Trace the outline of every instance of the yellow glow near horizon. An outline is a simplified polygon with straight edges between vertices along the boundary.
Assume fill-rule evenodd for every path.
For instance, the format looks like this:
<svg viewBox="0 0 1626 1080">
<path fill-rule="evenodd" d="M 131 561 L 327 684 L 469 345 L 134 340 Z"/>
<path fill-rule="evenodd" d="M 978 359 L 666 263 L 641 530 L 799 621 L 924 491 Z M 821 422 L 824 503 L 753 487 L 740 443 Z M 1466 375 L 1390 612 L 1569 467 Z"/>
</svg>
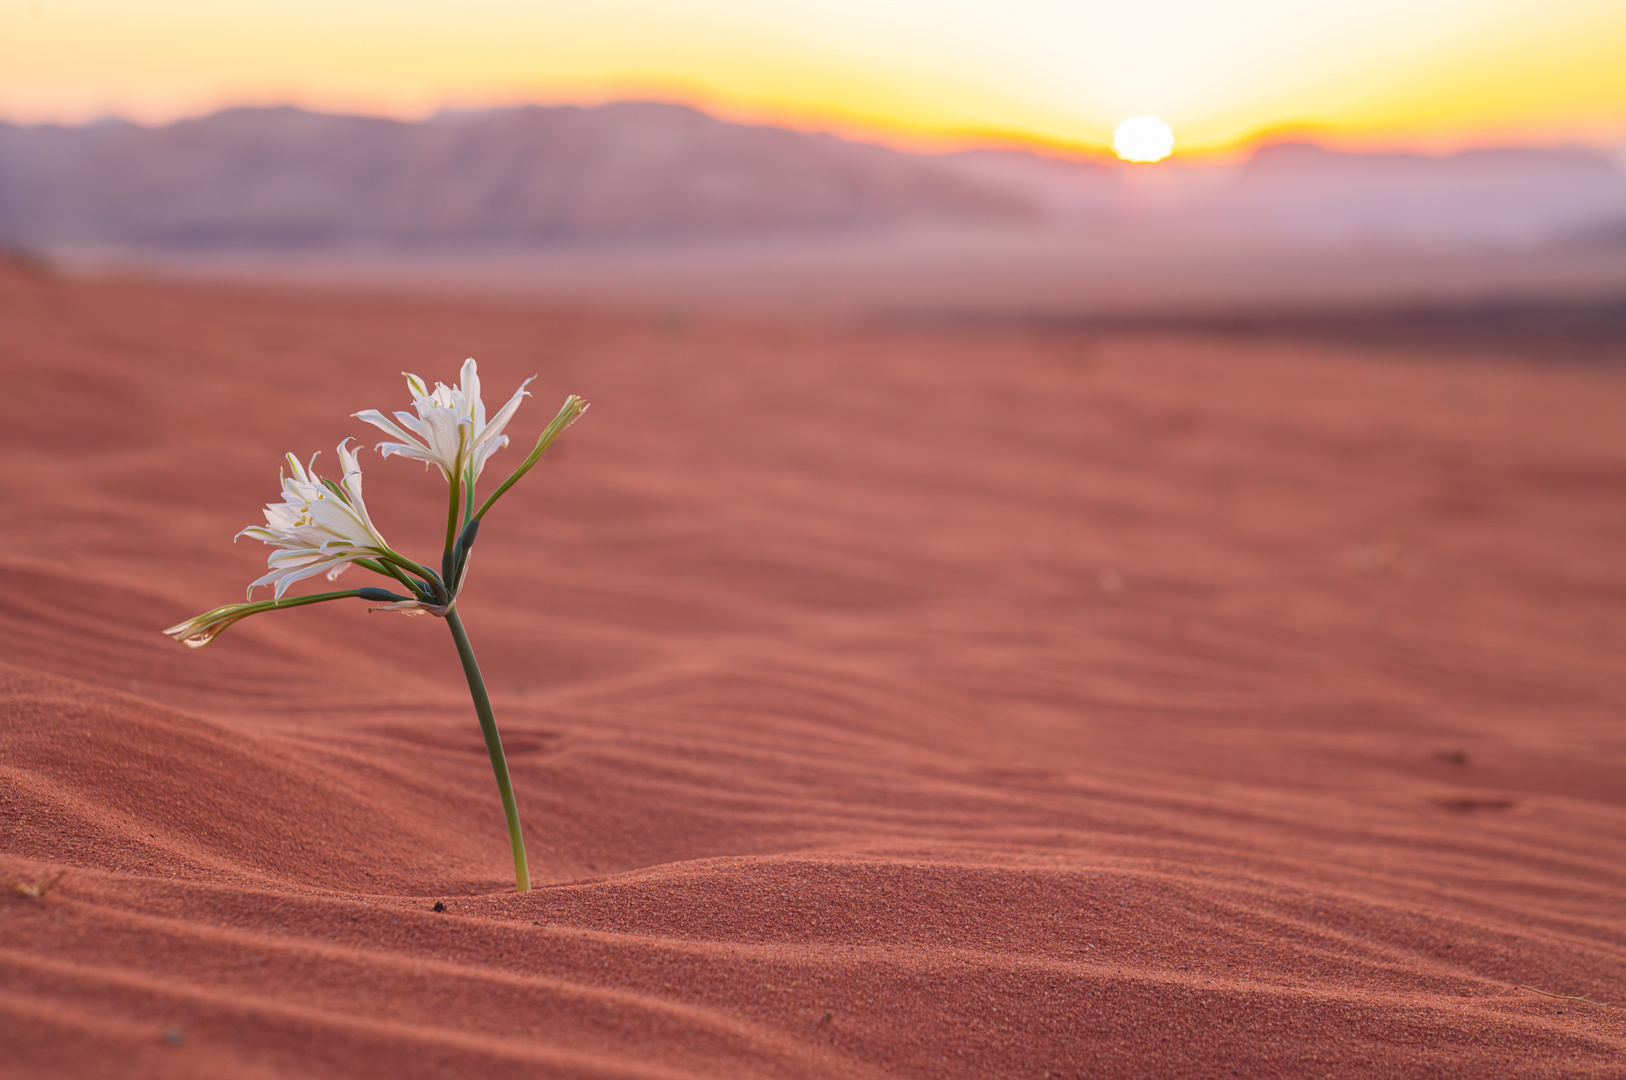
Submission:
<svg viewBox="0 0 1626 1080">
<path fill-rule="evenodd" d="M 1307 0 L 817 0 L 188 0 L 0 0 L 0 116 L 21 121 L 76 121 L 110 113 L 159 121 L 232 104 L 288 102 L 319 108 L 418 117 L 443 106 L 649 98 L 688 101 L 728 116 L 863 133 L 897 143 L 959 144 L 1012 139 L 1101 152 L 1121 117 L 1156 114 L 1180 131 L 1182 153 L 1224 150 L 1263 132 L 1301 129 L 1335 142 L 1436 147 L 1510 140 L 1626 140 L 1626 2 L 1596 0 L 1369 0 L 1358 6 Z"/>
</svg>

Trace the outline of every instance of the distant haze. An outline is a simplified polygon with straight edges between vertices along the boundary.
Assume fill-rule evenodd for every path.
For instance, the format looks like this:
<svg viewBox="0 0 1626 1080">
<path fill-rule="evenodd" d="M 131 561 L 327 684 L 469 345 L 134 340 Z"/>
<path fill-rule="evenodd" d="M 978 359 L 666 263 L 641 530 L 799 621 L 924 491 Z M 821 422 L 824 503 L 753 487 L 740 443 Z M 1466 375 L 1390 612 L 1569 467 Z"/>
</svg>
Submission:
<svg viewBox="0 0 1626 1080">
<path fill-rule="evenodd" d="M 1338 153 L 1303 144 L 1270 145 L 1239 168 L 1130 167 L 996 150 L 945 155 L 911 154 L 822 135 L 724 122 L 685 106 L 623 102 L 599 107 L 533 107 L 446 114 L 421 122 L 316 114 L 289 108 L 235 109 L 154 129 L 110 120 L 79 127 L 0 125 L 0 241 L 43 250 L 88 245 L 131 250 L 260 251 L 356 249 L 521 251 L 564 244 L 669 242 L 746 235 L 858 233 L 943 223 L 1236 236 L 1322 245 L 1381 242 L 1470 248 L 1608 239 L 1626 227 L 1626 176 L 1616 162 L 1594 149 L 1478 151 L 1447 157 Z"/>
<path fill-rule="evenodd" d="M 953 317 L 1243 311 L 1262 307 L 1626 298 L 1626 176 L 1613 158 L 1592 148 L 1480 150 L 1442 157 L 1343 153 L 1299 142 L 1266 146 L 1241 163 L 1135 165 L 1007 151 L 913 154 L 819 134 L 726 122 L 681 105 L 623 103 L 447 113 L 419 122 L 309 113 L 291 108 L 235 109 L 154 129 L 116 120 L 75 127 L 0 125 L 0 246 L 34 252 L 65 269 L 461 289 L 620 305 L 949 315 Z"/>
</svg>

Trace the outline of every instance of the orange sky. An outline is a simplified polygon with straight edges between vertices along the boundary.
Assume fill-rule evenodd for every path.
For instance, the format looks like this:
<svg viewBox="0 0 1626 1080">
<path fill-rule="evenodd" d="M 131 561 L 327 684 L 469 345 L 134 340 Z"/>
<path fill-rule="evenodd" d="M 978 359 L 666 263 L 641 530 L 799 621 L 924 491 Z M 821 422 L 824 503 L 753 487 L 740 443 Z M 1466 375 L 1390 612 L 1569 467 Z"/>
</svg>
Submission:
<svg viewBox="0 0 1626 1080">
<path fill-rule="evenodd" d="M 1511 141 L 1626 141 L 1626 0 L 1205 0 L 593 0 L 0 0 L 0 116 L 15 120 L 81 120 L 110 113 L 157 121 L 239 103 L 293 102 L 321 109 L 417 116 L 443 106 L 645 98 L 691 101 L 727 116 L 867 133 L 895 142 L 926 143 L 1022 139 L 1097 150 L 1124 116 L 1153 113 L 1173 125 L 1181 152 L 1224 150 L 1265 131 L 1306 130 L 1337 143 L 1431 148 Z"/>
</svg>

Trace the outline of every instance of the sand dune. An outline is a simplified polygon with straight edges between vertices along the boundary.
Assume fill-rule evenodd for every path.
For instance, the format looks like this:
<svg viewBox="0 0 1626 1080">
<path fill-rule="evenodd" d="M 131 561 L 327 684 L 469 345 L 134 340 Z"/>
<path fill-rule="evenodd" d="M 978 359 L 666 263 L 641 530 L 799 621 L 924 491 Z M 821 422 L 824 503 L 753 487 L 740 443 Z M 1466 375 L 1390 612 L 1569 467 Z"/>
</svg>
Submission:
<svg viewBox="0 0 1626 1080">
<path fill-rule="evenodd" d="M 0 895 L 0 1073 L 68 1077 L 674 1077 L 1618 1077 L 1626 1044 L 1626 863 L 1621 416 L 1626 379 L 1617 369 L 1187 336 L 881 329 L 603 315 L 527 304 L 137 283 L 72 283 L 12 273 L 0 278 L 0 356 L 11 406 L 0 434 L 0 872 L 28 884 L 67 872 L 45 899 Z M 471 353 L 493 394 L 540 373 L 516 431 L 523 442 L 569 391 L 594 408 L 483 531 L 463 610 L 494 690 L 540 888 L 512 893 L 500 809 L 449 639 L 441 625 L 332 605 L 250 620 L 198 653 L 175 647 L 157 629 L 241 593 L 264 551 L 228 540 L 273 492 L 278 457 L 368 435 L 349 412 L 399 404 L 401 368 L 444 378 Z M 366 453 L 368 495 L 385 534 L 413 551 L 433 548 L 439 500 L 429 477 Z"/>
</svg>

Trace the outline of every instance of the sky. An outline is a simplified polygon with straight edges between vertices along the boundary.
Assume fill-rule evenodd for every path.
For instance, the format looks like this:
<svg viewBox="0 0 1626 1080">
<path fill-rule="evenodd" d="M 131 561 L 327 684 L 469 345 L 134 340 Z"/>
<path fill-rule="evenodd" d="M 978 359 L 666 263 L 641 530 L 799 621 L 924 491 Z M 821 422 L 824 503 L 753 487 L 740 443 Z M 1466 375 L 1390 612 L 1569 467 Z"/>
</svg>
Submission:
<svg viewBox="0 0 1626 1080">
<path fill-rule="evenodd" d="M 1088 151 L 1103 149 L 1124 117 L 1155 114 L 1174 128 L 1177 153 L 1226 152 L 1257 138 L 1297 132 L 1337 145 L 1434 150 L 1507 143 L 1626 142 L 1626 0 L 904 0 L 0 0 L 0 119 L 75 122 L 113 114 L 154 123 L 234 104 L 291 103 L 324 110 L 416 117 L 447 107 L 642 99 L 687 101 L 726 117 L 857 134 L 897 145 L 954 146 L 1015 141 Z"/>
</svg>

